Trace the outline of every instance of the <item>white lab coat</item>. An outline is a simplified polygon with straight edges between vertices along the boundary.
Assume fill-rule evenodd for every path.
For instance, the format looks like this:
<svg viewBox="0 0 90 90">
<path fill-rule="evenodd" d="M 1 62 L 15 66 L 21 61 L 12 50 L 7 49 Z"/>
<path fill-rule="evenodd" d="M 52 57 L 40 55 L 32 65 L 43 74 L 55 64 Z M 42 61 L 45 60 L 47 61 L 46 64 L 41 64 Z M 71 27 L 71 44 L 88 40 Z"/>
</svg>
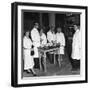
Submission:
<svg viewBox="0 0 90 90">
<path fill-rule="evenodd" d="M 23 42 L 23 48 L 24 54 L 23 52 L 24 58 L 23 56 L 24 60 L 24 69 L 26 70 L 32 68 L 33 68 L 34 64 L 33 58 L 30 53 L 31 53 L 31 49 L 32 43 L 30 39 L 25 36 L 24 35 Z"/>
<path fill-rule="evenodd" d="M 41 43 L 40 41 L 41 46 L 47 44 L 47 39 L 45 34 L 43 33 L 40 37 Z"/>
<path fill-rule="evenodd" d="M 47 33 L 47 39 L 49 42 L 50 44 L 51 42 L 56 40 L 56 37 L 54 31 L 53 33 L 49 30 Z"/>
<path fill-rule="evenodd" d="M 60 43 L 60 49 L 59 54 L 64 54 L 65 41 L 65 38 L 63 33 L 62 32 L 58 33 L 57 31 L 56 36 L 56 42 L 59 43 Z"/>
<path fill-rule="evenodd" d="M 40 35 L 37 29 L 35 28 L 34 27 L 31 31 L 31 36 L 33 43 L 34 47 L 34 51 L 35 53 L 33 57 L 35 58 L 39 58 L 38 48 L 40 45 Z"/>
<path fill-rule="evenodd" d="M 73 37 L 72 48 L 72 54 L 71 55 L 72 59 L 77 59 L 78 61 L 81 57 L 81 34 L 80 30 L 77 30 L 74 35 Z"/>
</svg>

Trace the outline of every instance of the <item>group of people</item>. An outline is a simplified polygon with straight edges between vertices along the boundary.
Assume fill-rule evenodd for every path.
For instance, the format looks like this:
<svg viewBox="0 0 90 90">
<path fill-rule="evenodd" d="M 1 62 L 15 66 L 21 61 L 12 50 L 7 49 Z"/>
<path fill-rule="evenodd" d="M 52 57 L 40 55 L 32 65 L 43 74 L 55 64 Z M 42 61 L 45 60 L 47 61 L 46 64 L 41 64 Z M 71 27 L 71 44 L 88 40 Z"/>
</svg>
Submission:
<svg viewBox="0 0 90 90">
<path fill-rule="evenodd" d="M 30 31 L 26 31 L 25 35 L 23 39 L 23 43 L 24 59 L 24 70 L 26 70 L 28 74 L 29 73 L 31 72 L 35 77 L 36 75 L 36 74 L 34 70 L 34 68 L 39 68 L 39 58 L 38 47 L 46 45 L 48 43 L 60 43 L 60 49 L 59 53 L 61 56 L 61 58 L 64 53 L 65 44 L 65 40 L 64 33 L 62 33 L 62 31 L 61 27 L 58 27 L 57 29 L 57 33 L 55 33 L 54 28 L 52 25 L 50 29 L 47 33 L 47 35 L 45 35 L 44 30 L 41 28 L 40 32 L 38 31 L 39 25 L 38 23 L 35 23 L 33 29 Z M 77 63 L 79 67 L 80 62 L 79 51 L 80 53 L 79 49 L 80 51 L 79 47 L 82 47 L 79 45 L 80 41 L 80 35 L 79 33 L 80 31 L 76 25 L 74 25 L 75 31 L 76 31 L 73 37 L 72 49 L 72 53 L 71 58 L 72 56 L 72 63 L 71 61 L 72 67 L 76 69 L 77 64 L 76 66 Z M 34 53 L 32 56 L 31 53 L 33 50 L 34 52 Z M 76 62 L 77 61 L 79 62 Z"/>
</svg>

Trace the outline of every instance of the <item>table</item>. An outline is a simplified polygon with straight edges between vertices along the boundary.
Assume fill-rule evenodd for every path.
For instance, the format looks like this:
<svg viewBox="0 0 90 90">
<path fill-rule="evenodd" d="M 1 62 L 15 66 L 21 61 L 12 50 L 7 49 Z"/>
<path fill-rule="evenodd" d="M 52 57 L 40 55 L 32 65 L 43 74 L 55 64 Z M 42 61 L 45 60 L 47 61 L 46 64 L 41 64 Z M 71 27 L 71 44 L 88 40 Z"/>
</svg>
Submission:
<svg viewBox="0 0 90 90">
<path fill-rule="evenodd" d="M 59 53 L 60 49 L 59 51 L 60 47 L 56 47 L 54 48 L 48 49 L 38 48 L 39 56 L 39 58 L 40 70 L 42 70 L 41 59 L 42 55 L 44 57 L 43 63 L 44 67 L 44 72 L 47 72 L 46 63 L 46 53 L 49 52 L 53 52 L 54 54 L 54 64 L 56 64 L 55 56 L 58 50 Z M 61 65 L 60 54 L 57 55 L 59 55 L 58 60 L 59 64 L 59 68 Z M 43 53 L 44 54 L 42 54 L 42 53 Z"/>
</svg>

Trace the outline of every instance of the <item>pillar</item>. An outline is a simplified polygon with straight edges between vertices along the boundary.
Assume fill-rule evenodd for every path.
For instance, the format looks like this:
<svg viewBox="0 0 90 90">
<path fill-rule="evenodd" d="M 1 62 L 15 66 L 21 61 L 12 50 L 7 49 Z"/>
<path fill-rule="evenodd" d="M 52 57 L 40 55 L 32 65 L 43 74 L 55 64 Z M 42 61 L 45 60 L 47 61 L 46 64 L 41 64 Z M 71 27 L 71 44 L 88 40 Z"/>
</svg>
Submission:
<svg viewBox="0 0 90 90">
<path fill-rule="evenodd" d="M 42 13 L 40 13 L 40 26 L 42 26 Z"/>
<path fill-rule="evenodd" d="M 49 26 L 55 26 L 55 14 L 54 13 L 50 13 L 49 16 Z"/>
</svg>

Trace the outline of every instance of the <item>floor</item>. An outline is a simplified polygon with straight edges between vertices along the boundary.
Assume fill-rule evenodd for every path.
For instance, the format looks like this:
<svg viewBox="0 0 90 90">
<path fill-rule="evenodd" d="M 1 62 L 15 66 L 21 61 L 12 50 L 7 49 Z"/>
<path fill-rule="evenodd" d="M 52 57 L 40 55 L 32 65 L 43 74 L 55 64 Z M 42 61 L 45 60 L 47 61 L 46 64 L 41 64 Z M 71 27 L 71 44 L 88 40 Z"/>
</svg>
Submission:
<svg viewBox="0 0 90 90">
<path fill-rule="evenodd" d="M 60 75 L 79 75 L 80 74 L 80 70 L 75 71 L 73 72 L 71 71 L 72 67 L 68 57 L 66 54 L 63 58 L 63 61 L 61 63 L 61 67 L 59 67 L 58 62 L 56 64 L 52 64 L 48 61 L 50 60 L 47 60 L 47 65 L 46 63 L 47 67 L 47 72 L 46 73 L 42 70 L 41 72 L 39 69 L 35 69 L 35 71 L 38 77 L 41 76 L 53 76 L 57 75 L 55 76 Z M 23 76 L 26 77 L 33 77 L 33 76 L 30 72 L 29 74 L 25 72 L 23 72 Z"/>
</svg>

